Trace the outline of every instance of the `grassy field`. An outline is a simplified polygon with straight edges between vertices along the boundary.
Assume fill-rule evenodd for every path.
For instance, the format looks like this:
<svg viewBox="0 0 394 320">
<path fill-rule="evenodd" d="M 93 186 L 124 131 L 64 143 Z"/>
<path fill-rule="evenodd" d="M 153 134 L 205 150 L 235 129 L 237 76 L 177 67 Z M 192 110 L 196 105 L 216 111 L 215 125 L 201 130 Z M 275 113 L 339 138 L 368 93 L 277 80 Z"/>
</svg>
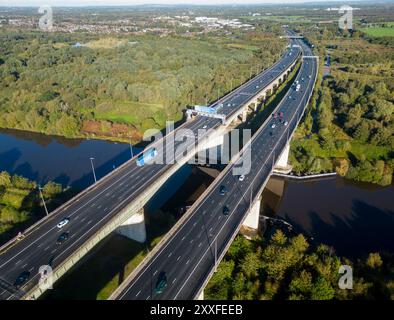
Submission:
<svg viewBox="0 0 394 320">
<path fill-rule="evenodd" d="M 394 27 L 392 26 L 390 27 L 373 27 L 363 28 L 362 31 L 371 36 L 376 37 L 394 37 Z"/>
<path fill-rule="evenodd" d="M 108 120 L 128 124 L 136 124 L 144 129 L 154 127 L 164 127 L 167 116 L 162 105 L 158 104 L 152 104 L 133 102 L 124 102 L 102 101 L 95 110 L 95 117 L 99 120 Z"/>
</svg>

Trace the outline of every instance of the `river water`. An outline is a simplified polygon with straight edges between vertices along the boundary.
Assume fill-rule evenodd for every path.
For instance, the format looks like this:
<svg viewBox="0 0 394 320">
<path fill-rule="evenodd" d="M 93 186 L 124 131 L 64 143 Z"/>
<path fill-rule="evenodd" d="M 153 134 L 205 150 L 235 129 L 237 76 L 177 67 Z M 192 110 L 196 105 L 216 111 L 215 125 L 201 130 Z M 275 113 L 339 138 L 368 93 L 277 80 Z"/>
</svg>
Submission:
<svg viewBox="0 0 394 320">
<path fill-rule="evenodd" d="M 90 159 L 92 156 L 96 174 L 98 179 L 131 158 L 131 153 L 129 144 L 109 142 L 100 140 L 70 139 L 14 130 L 0 130 L 0 171 L 5 170 L 12 174 L 18 174 L 42 184 L 50 181 L 54 181 L 60 183 L 64 186 L 71 186 L 77 189 L 83 189 L 94 182 Z M 132 149 L 134 153 L 138 151 L 137 147 Z"/>
<path fill-rule="evenodd" d="M 312 236 L 316 242 L 323 243 L 333 246 L 339 255 L 353 258 L 364 256 L 370 252 L 383 251 L 394 252 L 394 186 L 382 187 L 369 184 L 352 182 L 339 177 L 333 177 L 320 180 L 306 181 L 302 182 L 272 178 L 270 182 L 277 183 L 274 192 L 266 189 L 263 195 L 263 212 L 269 216 L 274 216 L 282 218 L 293 225 L 296 231 Z"/>
</svg>

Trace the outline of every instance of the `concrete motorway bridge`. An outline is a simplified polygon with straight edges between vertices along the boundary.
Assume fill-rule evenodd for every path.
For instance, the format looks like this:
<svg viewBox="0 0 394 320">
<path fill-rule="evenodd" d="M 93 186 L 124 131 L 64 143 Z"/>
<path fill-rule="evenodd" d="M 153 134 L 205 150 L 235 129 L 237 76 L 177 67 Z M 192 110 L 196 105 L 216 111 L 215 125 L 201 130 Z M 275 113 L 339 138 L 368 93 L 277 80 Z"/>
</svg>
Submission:
<svg viewBox="0 0 394 320">
<path fill-rule="evenodd" d="M 256 233 L 259 221 L 261 194 L 275 168 L 279 166 L 281 169 L 287 166 L 289 142 L 302 117 L 314 90 L 318 69 L 318 58 L 314 57 L 309 47 L 302 42 L 302 51 L 303 57 L 301 67 L 293 85 L 276 108 L 274 112 L 283 112 L 288 125 L 281 124 L 275 119 L 267 119 L 250 141 L 237 156 L 215 180 L 181 219 L 112 295 L 111 299 L 127 300 L 140 299 L 202 299 L 204 288 L 235 237 L 240 232 L 249 237 Z M 233 169 L 240 166 L 247 148 L 251 150 L 252 160 L 252 167 L 250 172 L 243 181 L 239 181 L 238 175 L 234 175 Z M 155 289 L 161 273 L 166 273 L 167 287 L 162 293 L 158 294 Z M 226 186 L 227 192 L 224 196 L 219 192 L 221 186 Z M 227 216 L 223 214 L 224 205 L 230 210 Z M 297 80 L 301 88 L 297 90 Z M 275 121 L 276 128 L 271 127 Z"/>
<path fill-rule="evenodd" d="M 218 119 L 199 116 L 191 119 L 165 136 L 162 140 L 152 143 L 149 147 L 157 147 L 158 156 L 163 158 L 164 164 L 149 165 L 140 167 L 136 165 L 137 156 L 107 175 L 25 231 L 23 239 L 13 239 L 0 248 L 0 299 L 37 299 L 45 290 L 45 286 L 40 285 L 42 280 L 45 280 L 43 266 L 50 267 L 53 272 L 52 277 L 54 283 L 106 236 L 115 231 L 143 243 L 146 237 L 144 220 L 143 207 L 168 179 L 173 174 L 199 151 L 211 147 L 210 143 L 223 136 L 235 121 L 245 121 L 247 113 L 256 111 L 259 104 L 277 87 L 282 83 L 300 58 L 300 40 L 291 38 L 289 47 L 280 60 L 244 84 L 222 98 L 213 105 L 223 104 L 222 112 L 226 118 L 225 124 Z M 200 143 L 193 145 L 175 141 L 174 146 L 176 153 L 170 153 L 163 147 L 168 139 L 173 141 L 180 129 L 191 129 Z M 24 272 L 30 273 L 28 281 L 18 288 L 14 286 L 15 280 Z M 61 245 L 56 244 L 59 235 L 65 231 L 69 232 L 69 239 Z M 70 222 L 62 229 L 57 229 L 57 224 L 66 217 L 70 218 Z M 199 136 L 198 130 L 207 127 L 206 134 Z"/>
</svg>

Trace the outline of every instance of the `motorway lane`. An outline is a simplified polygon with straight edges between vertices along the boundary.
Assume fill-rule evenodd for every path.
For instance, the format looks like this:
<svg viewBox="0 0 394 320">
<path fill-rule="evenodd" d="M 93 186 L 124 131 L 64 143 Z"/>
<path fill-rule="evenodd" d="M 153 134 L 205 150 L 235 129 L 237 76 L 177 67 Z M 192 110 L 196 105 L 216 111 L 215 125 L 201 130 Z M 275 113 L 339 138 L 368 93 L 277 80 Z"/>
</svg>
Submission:
<svg viewBox="0 0 394 320">
<path fill-rule="evenodd" d="M 287 69 L 289 65 L 293 63 L 300 52 L 300 49 L 296 47 L 292 47 L 292 45 L 299 43 L 293 39 L 291 42 L 291 46 L 287 52 L 283 55 L 281 59 L 272 66 L 254 78 L 250 81 L 233 91 L 230 95 L 225 97 L 212 105 L 212 107 L 215 107 L 222 102 L 224 106 L 221 112 L 227 115 L 227 116 L 233 114 L 239 108 L 234 108 L 234 107 L 243 105 L 255 95 L 261 89 L 266 87 L 275 79 Z"/>
<path fill-rule="evenodd" d="M 199 234 L 195 231 L 208 224 L 211 232 L 217 236 L 218 246 L 218 253 L 223 251 L 229 239 L 236 230 L 243 218 L 248 208 L 248 195 L 253 185 L 252 180 L 261 182 L 255 185 L 261 185 L 268 177 L 272 169 L 273 157 L 276 161 L 287 140 L 286 129 L 292 129 L 296 126 L 297 118 L 303 114 L 296 106 L 303 106 L 313 89 L 313 81 L 316 70 L 315 63 L 305 61 L 297 78 L 300 82 L 302 77 L 308 82 L 308 91 L 305 87 L 306 83 L 301 82 L 302 86 L 300 91 L 296 93 L 295 88 L 291 88 L 277 110 L 283 110 L 285 114 L 285 121 L 289 121 L 288 128 L 281 125 L 274 129 L 275 133 L 273 137 L 268 134 L 272 130 L 270 126 L 274 120 L 271 120 L 259 134 L 253 138 L 252 147 L 254 158 L 252 171 L 254 175 L 248 174 L 243 183 L 238 183 L 231 171 L 219 181 L 214 181 L 217 188 L 224 182 L 230 192 L 225 197 L 229 207 L 234 205 L 235 200 L 243 195 L 239 204 L 233 208 L 230 216 L 221 221 L 215 221 L 215 217 L 222 215 L 222 207 L 217 204 L 221 196 L 214 192 L 204 199 L 194 211 L 191 216 L 169 241 L 152 259 L 123 292 L 119 295 L 119 299 L 190 299 L 197 293 L 196 289 L 207 276 L 207 270 L 211 269 L 214 259 L 212 248 L 207 241 L 200 247 L 178 244 L 185 242 L 190 244 L 191 240 L 198 238 Z M 168 286 L 164 293 L 158 296 L 153 289 L 157 280 L 158 274 L 164 270 L 167 274 Z M 210 213 L 210 220 L 204 222 L 199 218 L 208 212 Z M 231 178 L 238 185 L 238 190 L 232 189 Z M 253 192 L 253 197 L 257 196 L 257 186 Z M 187 258 L 186 262 L 182 259 L 177 260 L 179 256 Z M 225 226 L 230 232 L 221 232 Z M 278 151 L 274 155 L 273 148 Z M 312 74 L 312 79 L 307 78 Z M 261 161 L 256 161 L 257 156 Z M 199 220 L 200 224 L 194 223 Z M 306 49 L 306 54 L 310 55 Z M 292 96 L 291 100 L 287 96 Z"/>
<path fill-rule="evenodd" d="M 88 200 L 73 203 L 67 211 L 67 215 L 71 220 L 68 225 L 61 230 L 56 228 L 56 224 L 64 217 L 65 213 L 61 211 L 62 216 L 56 220 L 52 217 L 48 230 L 39 229 L 41 233 L 34 233 L 31 235 L 40 235 L 35 238 L 29 236 L 24 241 L 29 240 L 29 244 L 24 243 L 24 247 L 15 254 L 11 256 L 13 250 L 8 251 L 4 254 L 0 256 L 0 267 L 2 279 L 9 279 L 13 282 L 22 271 L 38 271 L 39 266 L 47 264 L 51 261 L 54 268 L 60 264 L 62 256 L 73 246 L 77 248 L 79 244 L 82 244 L 96 229 L 91 227 L 97 226 L 98 223 L 93 224 L 93 220 L 101 222 L 111 219 L 114 213 L 114 209 L 119 206 L 119 202 L 126 205 L 131 197 L 126 197 L 129 195 L 135 197 L 139 194 L 138 189 L 140 189 L 161 173 L 165 169 L 165 165 L 153 165 L 151 166 L 145 166 L 137 170 L 137 166 L 132 167 L 130 171 L 125 173 L 120 179 L 116 180 L 114 185 L 110 184 L 110 191 L 106 192 L 102 190 L 97 194 L 92 194 L 92 197 Z M 65 231 L 70 231 L 70 240 L 74 238 L 79 239 L 71 244 L 69 240 L 60 246 L 56 245 L 56 241 L 59 235 Z M 194 130 L 201 126 L 202 119 L 199 119 L 189 127 Z M 215 119 L 209 119 L 208 123 L 219 122 Z M 181 143 L 175 142 L 175 148 Z M 37 244 L 36 250 L 30 250 Z M 36 281 L 39 279 L 33 278 L 29 281 Z M 83 203 L 83 209 L 78 204 Z M 28 268 L 26 261 L 29 263 Z M 36 251 L 40 251 L 38 255 Z M 158 148 L 159 152 L 162 150 Z"/>
<path fill-rule="evenodd" d="M 38 270 L 39 266 L 47 264 L 51 261 L 54 268 L 60 265 L 66 259 L 70 249 L 79 247 L 107 221 L 111 219 L 129 201 L 136 197 L 141 189 L 148 185 L 150 181 L 158 176 L 169 167 L 165 165 L 157 165 L 137 167 L 134 160 L 109 177 L 99 183 L 99 188 L 97 187 L 62 209 L 55 212 L 46 220 L 26 235 L 25 239 L 17 243 L 11 248 L 0 256 L 0 278 L 12 284 L 20 273 L 27 270 L 33 274 L 26 287 L 27 289 L 38 281 Z M 283 71 L 279 61 L 274 67 L 256 77 L 248 84 L 239 88 L 233 93 L 227 96 L 223 101 L 232 104 L 222 109 L 229 114 L 250 98 L 238 93 L 245 89 L 252 93 L 256 82 L 262 83 L 259 89 L 272 81 L 272 77 Z M 209 128 L 217 128 L 220 124 L 219 120 L 213 119 L 198 118 L 184 127 L 195 131 L 205 125 Z M 56 245 L 57 237 L 64 231 L 70 231 L 70 239 L 60 246 Z M 61 230 L 57 230 L 56 224 L 65 217 L 71 217 L 70 223 Z M 293 62 L 287 53 L 284 59 L 286 67 Z M 0 298 L 5 299 L 11 297 L 0 289 Z M 182 142 L 175 142 L 176 149 Z M 184 149 L 188 147 L 187 143 L 183 145 Z M 158 151 L 162 151 L 159 146 Z M 178 154 L 182 153 L 181 149 Z"/>
</svg>

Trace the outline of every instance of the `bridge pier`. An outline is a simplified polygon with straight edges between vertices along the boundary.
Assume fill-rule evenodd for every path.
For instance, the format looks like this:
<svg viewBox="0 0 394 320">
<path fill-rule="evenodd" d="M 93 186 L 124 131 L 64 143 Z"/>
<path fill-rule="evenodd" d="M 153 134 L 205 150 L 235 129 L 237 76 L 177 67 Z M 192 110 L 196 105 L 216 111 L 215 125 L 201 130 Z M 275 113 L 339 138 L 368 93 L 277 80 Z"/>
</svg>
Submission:
<svg viewBox="0 0 394 320">
<path fill-rule="evenodd" d="M 260 210 L 261 200 L 261 195 L 260 195 L 257 200 L 252 206 L 251 209 L 247 215 L 241 227 L 240 232 L 244 237 L 250 240 L 251 239 L 257 234 L 259 223 Z"/>
<path fill-rule="evenodd" d="M 146 233 L 144 213 L 144 209 L 143 208 L 137 213 L 132 215 L 132 216 L 116 229 L 117 233 L 131 239 L 141 243 L 144 243 L 146 240 Z"/>
<path fill-rule="evenodd" d="M 274 168 L 274 172 L 286 174 L 288 174 L 291 172 L 292 168 L 292 167 L 289 163 L 288 165 L 288 160 L 290 149 L 290 143 L 287 143 L 287 144 L 283 150 Z"/>
</svg>

